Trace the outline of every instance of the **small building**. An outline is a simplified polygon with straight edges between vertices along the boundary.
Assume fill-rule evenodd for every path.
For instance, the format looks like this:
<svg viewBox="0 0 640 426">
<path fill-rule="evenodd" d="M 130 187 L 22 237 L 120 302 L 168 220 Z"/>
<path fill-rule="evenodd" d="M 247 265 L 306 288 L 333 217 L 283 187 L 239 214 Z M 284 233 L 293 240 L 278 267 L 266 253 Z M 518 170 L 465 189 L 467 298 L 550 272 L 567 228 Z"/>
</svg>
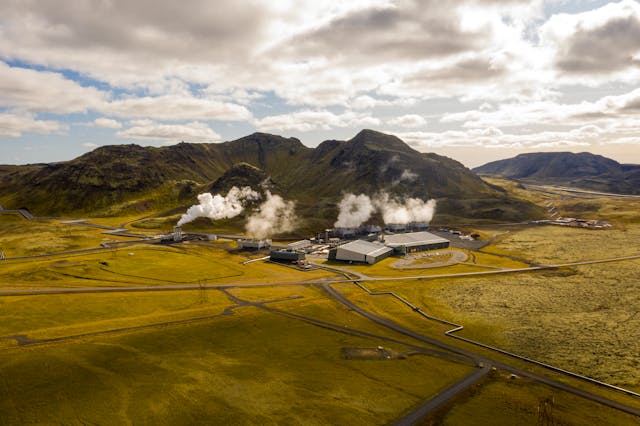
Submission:
<svg viewBox="0 0 640 426">
<path fill-rule="evenodd" d="M 390 223 L 385 225 L 385 228 L 390 231 L 395 233 L 400 232 L 405 232 L 407 229 L 407 224 L 397 223 Z"/>
<path fill-rule="evenodd" d="M 392 248 L 397 252 L 405 254 L 420 251 L 433 250 L 445 248 L 449 247 L 450 242 L 446 239 L 430 233 L 422 231 L 424 232 L 415 232 L 391 235 L 386 235 L 384 236 L 386 246 Z"/>
<path fill-rule="evenodd" d="M 306 240 L 302 240 L 291 243 L 287 245 L 287 249 L 295 251 L 298 250 L 303 250 L 309 248 L 312 244 L 310 240 L 304 239 Z"/>
<path fill-rule="evenodd" d="M 385 246 L 383 244 L 361 240 L 357 240 L 339 246 L 329 252 L 329 259 L 335 260 L 373 264 L 393 254 L 393 249 Z"/>
<path fill-rule="evenodd" d="M 270 260 L 281 263 L 296 263 L 305 260 L 305 254 L 300 252 L 285 250 L 275 250 L 270 252 Z"/>
<path fill-rule="evenodd" d="M 424 231 L 428 229 L 429 225 L 429 223 L 427 222 L 411 222 L 408 227 L 414 231 Z"/>
<path fill-rule="evenodd" d="M 241 239 L 237 241 L 238 249 L 253 250 L 259 250 L 265 248 L 271 248 L 272 239 Z"/>
<path fill-rule="evenodd" d="M 335 227 L 334 234 L 342 238 L 346 238 L 355 237 L 359 231 L 358 228 L 340 227 L 336 228 Z"/>
</svg>

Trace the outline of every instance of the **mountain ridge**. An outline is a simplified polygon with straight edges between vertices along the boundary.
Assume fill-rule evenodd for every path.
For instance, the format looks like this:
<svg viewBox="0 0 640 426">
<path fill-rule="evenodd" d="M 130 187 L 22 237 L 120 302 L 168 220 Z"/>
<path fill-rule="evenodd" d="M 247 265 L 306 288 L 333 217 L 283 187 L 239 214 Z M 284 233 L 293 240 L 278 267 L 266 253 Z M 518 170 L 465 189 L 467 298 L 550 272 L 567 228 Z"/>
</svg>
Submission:
<svg viewBox="0 0 640 426">
<path fill-rule="evenodd" d="M 397 137 L 365 129 L 348 141 L 329 140 L 312 149 L 297 139 L 262 133 L 255 133 L 230 142 L 202 144 L 182 143 L 167 147 L 143 147 L 136 145 L 119 145 L 102 147 L 69 161 L 39 166 L 15 166 L 0 174 L 0 204 L 13 208 L 26 208 L 38 215 L 54 215 L 73 213 L 93 214 L 116 204 L 151 196 L 168 209 L 192 203 L 195 192 L 204 192 L 217 182 L 215 188 L 226 188 L 229 184 L 218 180 L 235 167 L 236 171 L 226 178 L 239 180 L 253 176 L 269 176 L 283 196 L 297 201 L 301 214 L 322 226 L 335 220 L 336 204 L 344 192 L 373 194 L 384 191 L 398 197 L 438 198 L 441 217 L 448 216 L 502 220 L 517 220 L 539 216 L 540 210 L 530 203 L 511 198 L 498 188 L 488 184 L 457 161 L 432 153 L 421 153 L 414 150 Z"/>
<path fill-rule="evenodd" d="M 580 153 L 562 152 L 520 154 L 511 158 L 491 162 L 473 169 L 475 173 L 502 177 L 526 182 L 570 186 L 596 191 L 627 194 L 640 194 L 640 165 L 623 164 L 603 156 L 585 152 Z"/>
</svg>

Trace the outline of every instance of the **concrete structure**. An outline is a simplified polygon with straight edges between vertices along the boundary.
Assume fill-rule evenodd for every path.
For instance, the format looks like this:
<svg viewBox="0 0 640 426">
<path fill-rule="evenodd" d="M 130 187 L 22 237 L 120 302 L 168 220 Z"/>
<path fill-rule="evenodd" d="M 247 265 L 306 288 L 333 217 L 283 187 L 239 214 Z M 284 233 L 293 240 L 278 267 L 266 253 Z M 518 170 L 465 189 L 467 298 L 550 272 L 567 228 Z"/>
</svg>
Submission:
<svg viewBox="0 0 640 426">
<path fill-rule="evenodd" d="M 358 228 L 353 228 L 339 227 L 334 230 L 335 235 L 340 236 L 338 237 L 344 238 L 355 237 L 359 231 Z"/>
<path fill-rule="evenodd" d="M 407 229 L 407 224 L 395 223 L 390 223 L 385 225 L 385 228 L 390 231 L 395 233 L 398 232 L 405 232 Z"/>
<path fill-rule="evenodd" d="M 306 240 L 302 240 L 295 242 L 291 243 L 287 245 L 287 249 L 295 251 L 298 250 L 303 250 L 309 248 L 312 244 L 310 240 L 304 239 Z"/>
<path fill-rule="evenodd" d="M 238 249 L 253 250 L 259 250 L 265 248 L 271 248 L 272 239 L 241 239 L 237 241 Z"/>
<path fill-rule="evenodd" d="M 298 262 L 306 259 L 305 254 L 300 252 L 283 250 L 275 250 L 270 252 L 270 260 L 276 262 L 287 263 Z"/>
<path fill-rule="evenodd" d="M 429 223 L 427 222 L 412 222 L 409 224 L 409 228 L 414 231 L 425 231 L 428 229 Z"/>
<path fill-rule="evenodd" d="M 373 264 L 393 254 L 394 250 L 379 243 L 370 242 L 361 240 L 357 240 L 339 246 L 336 248 L 331 250 L 329 254 L 329 259 L 336 260 Z"/>
<path fill-rule="evenodd" d="M 407 233 L 391 235 L 384 235 L 384 241 L 387 246 L 392 248 L 397 252 L 405 254 L 413 252 L 440 249 L 449 247 L 449 240 L 435 235 L 428 232 L 410 232 L 412 233 Z"/>
</svg>

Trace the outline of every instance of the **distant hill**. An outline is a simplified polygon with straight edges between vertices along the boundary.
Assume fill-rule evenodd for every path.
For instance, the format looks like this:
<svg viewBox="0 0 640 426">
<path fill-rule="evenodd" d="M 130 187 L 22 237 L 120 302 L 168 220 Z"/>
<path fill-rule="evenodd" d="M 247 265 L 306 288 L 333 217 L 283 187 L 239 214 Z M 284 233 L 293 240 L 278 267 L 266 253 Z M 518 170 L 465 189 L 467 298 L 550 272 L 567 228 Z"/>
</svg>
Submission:
<svg viewBox="0 0 640 426">
<path fill-rule="evenodd" d="M 499 176 L 507 178 L 537 183 L 571 186 L 596 191 L 626 194 L 640 194 L 640 165 L 625 165 L 602 156 L 588 153 L 553 152 L 555 153 L 536 153 L 524 154 L 508 159 L 491 162 L 472 170 L 478 174 Z"/>
<path fill-rule="evenodd" d="M 305 147 L 298 139 L 257 133 L 230 142 L 211 144 L 194 144 L 184 143 L 160 148 L 131 145 L 104 146 L 68 162 L 22 166 L 0 166 L 0 203 L 7 208 L 26 208 L 38 215 L 55 215 L 77 213 L 90 214 L 108 209 L 115 204 L 144 199 L 153 200 L 155 210 L 170 210 L 194 203 L 196 193 L 211 190 L 226 190 L 232 185 L 256 184 L 267 178 L 276 193 L 297 201 L 299 213 L 308 220 L 310 226 L 325 226 L 334 222 L 337 211 L 336 204 L 345 191 L 372 194 L 379 191 L 386 191 L 396 195 L 438 199 L 439 204 L 436 218 L 482 218 L 494 220 L 517 220 L 542 216 L 542 211 L 531 203 L 510 197 L 500 188 L 489 185 L 457 161 L 431 153 L 421 153 L 414 150 L 397 137 L 364 129 L 349 141 L 326 140 L 316 148 Z"/>
</svg>

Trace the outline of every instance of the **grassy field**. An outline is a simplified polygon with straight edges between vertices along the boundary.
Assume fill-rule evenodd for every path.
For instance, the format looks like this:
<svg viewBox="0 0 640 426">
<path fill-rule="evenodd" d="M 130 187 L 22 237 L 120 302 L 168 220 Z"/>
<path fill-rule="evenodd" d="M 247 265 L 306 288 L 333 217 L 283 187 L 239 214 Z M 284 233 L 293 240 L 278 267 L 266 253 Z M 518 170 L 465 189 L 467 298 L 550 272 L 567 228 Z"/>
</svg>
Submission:
<svg viewBox="0 0 640 426">
<path fill-rule="evenodd" d="M 46 220 L 28 221 L 20 215 L 14 214 L 0 214 L 0 251 L 4 252 L 6 257 L 23 256 L 99 247 L 102 242 L 113 241 L 124 241 L 124 238 L 110 235 L 102 234 L 104 230 L 82 226 L 65 224 L 57 220 Z"/>
<path fill-rule="evenodd" d="M 163 323 L 191 318 L 221 314 L 226 307 L 234 305 L 227 296 L 218 291 L 163 291 L 150 293 L 77 294 L 63 295 L 14 296 L 0 297 L 0 339 L 4 336 L 24 335 L 31 339 L 49 339 L 117 329 Z M 0 346 L 15 346 L 15 340 L 0 341 Z"/>
<path fill-rule="evenodd" d="M 182 244 L 178 246 L 141 244 L 118 249 L 113 249 L 87 254 L 77 254 L 25 260 L 5 261 L 0 265 L 0 284 L 5 287 L 52 287 L 156 285 L 177 284 L 221 283 L 251 282 L 259 283 L 314 280 L 332 276 L 329 272 L 321 271 L 299 271 L 271 263 L 257 262 L 245 265 L 240 263 L 248 258 L 241 253 L 233 254 L 226 251 L 223 245 L 205 245 Z"/>
<path fill-rule="evenodd" d="M 637 272 L 640 268 L 640 260 L 615 263 L 583 266 L 562 270 L 509 275 L 398 283 L 372 283 L 368 286 L 377 289 L 391 289 L 435 315 L 466 326 L 461 335 L 617 385 L 640 391 L 640 360 L 636 357 L 640 350 L 640 280 Z"/>
<path fill-rule="evenodd" d="M 393 277 L 449 274 L 475 272 L 488 271 L 497 268 L 520 268 L 527 267 L 528 264 L 490 253 L 469 252 L 465 250 L 469 257 L 464 264 L 454 264 L 449 266 L 403 269 L 393 267 L 394 262 L 398 259 L 392 256 L 372 265 L 364 264 L 350 264 L 338 261 L 320 261 L 319 263 L 363 274 L 372 277 Z"/>
<path fill-rule="evenodd" d="M 638 243 L 640 236 L 640 224 L 626 224 L 607 230 L 594 230 L 555 226 L 535 226 L 501 235 L 489 246 L 485 247 L 482 251 L 488 253 L 511 255 L 543 263 L 554 264 L 640 254 Z"/>
<path fill-rule="evenodd" d="M 539 384 L 520 379 L 509 379 L 503 375 L 496 374 L 484 383 L 474 388 L 466 395 L 458 400 L 443 413 L 428 420 L 444 425 L 494 425 L 525 426 L 537 424 L 555 424 L 581 426 L 586 425 L 627 425 L 640 424 L 640 420 L 630 415 L 588 401 L 570 394 L 558 391 Z"/>
<path fill-rule="evenodd" d="M 351 336 L 252 308 L 241 308 L 232 315 L 208 322 L 37 347 L 3 350 L 0 354 L 0 406 L 4 422 L 12 424 L 55 423 L 67 424 L 106 423 L 186 424 L 201 423 L 232 424 L 385 424 L 471 371 L 471 367 L 424 355 L 398 360 L 345 360 L 341 355 L 342 347 L 374 347 L 381 345 L 395 352 L 402 352 L 405 348 L 375 339 Z M 340 321 L 341 312 L 333 312 L 334 319 Z"/>
</svg>

